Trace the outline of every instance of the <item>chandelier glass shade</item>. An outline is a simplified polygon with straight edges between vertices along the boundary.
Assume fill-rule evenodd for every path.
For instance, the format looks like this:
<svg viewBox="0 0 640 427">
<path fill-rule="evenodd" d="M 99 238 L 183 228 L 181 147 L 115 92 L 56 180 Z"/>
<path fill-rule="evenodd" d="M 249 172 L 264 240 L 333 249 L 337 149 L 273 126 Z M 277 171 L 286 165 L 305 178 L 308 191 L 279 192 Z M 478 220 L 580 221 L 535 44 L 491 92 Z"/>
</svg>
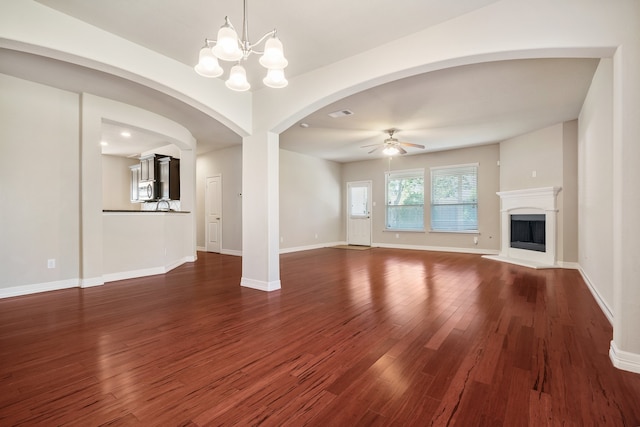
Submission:
<svg viewBox="0 0 640 427">
<path fill-rule="evenodd" d="M 288 85 L 283 69 L 289 64 L 284 55 L 282 43 L 277 36 L 275 29 L 262 36 L 254 45 L 248 41 L 247 0 L 243 0 L 243 34 L 241 40 L 227 16 L 225 22 L 217 33 L 217 40 L 205 39 L 205 46 L 200 50 L 198 63 L 194 68 L 197 73 L 204 77 L 215 78 L 220 76 L 225 72 L 217 60 L 222 60 L 237 63 L 231 68 L 229 76 L 225 84 L 229 88 L 236 91 L 245 91 L 251 88 L 246 76 L 246 71 L 242 64 L 253 53 L 260 55 L 259 63 L 268 70 L 263 82 L 266 86 L 274 88 L 282 88 Z M 259 51 L 254 48 L 264 42 L 264 51 Z"/>
<path fill-rule="evenodd" d="M 195 71 L 200 75 L 204 77 L 214 78 L 222 75 L 224 71 L 220 65 L 219 66 L 218 60 L 213 54 L 210 48 L 204 47 L 200 50 L 199 57 L 199 62 L 195 67 Z"/>
<path fill-rule="evenodd" d="M 247 80 L 245 68 L 238 64 L 231 68 L 228 80 L 225 83 L 228 88 L 237 91 L 245 91 L 249 89 L 250 85 Z"/>
</svg>

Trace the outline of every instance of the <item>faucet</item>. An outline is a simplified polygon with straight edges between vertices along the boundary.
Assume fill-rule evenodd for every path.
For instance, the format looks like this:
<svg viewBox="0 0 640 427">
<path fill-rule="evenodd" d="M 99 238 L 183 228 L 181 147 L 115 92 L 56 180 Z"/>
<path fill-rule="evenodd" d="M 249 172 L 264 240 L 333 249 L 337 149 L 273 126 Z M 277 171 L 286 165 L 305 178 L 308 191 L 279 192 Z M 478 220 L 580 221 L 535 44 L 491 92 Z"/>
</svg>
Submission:
<svg viewBox="0 0 640 427">
<path fill-rule="evenodd" d="M 160 211 L 160 205 L 162 202 L 166 203 L 167 207 L 166 211 L 170 211 L 171 210 L 169 200 L 165 199 L 163 199 L 158 201 L 156 207 L 156 211 Z"/>
</svg>

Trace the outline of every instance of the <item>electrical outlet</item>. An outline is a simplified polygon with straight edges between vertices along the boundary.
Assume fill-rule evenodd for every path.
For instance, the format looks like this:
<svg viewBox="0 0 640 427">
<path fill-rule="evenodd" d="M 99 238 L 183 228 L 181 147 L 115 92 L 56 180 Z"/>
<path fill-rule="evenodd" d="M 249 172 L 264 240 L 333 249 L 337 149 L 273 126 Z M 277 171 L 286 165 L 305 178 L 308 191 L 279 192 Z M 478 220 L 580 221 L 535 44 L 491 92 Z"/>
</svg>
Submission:
<svg viewBox="0 0 640 427">
<path fill-rule="evenodd" d="M 318 239 L 318 235 L 317 232 L 315 235 L 315 239 Z"/>
<path fill-rule="evenodd" d="M 532 177 L 535 178 L 537 177 L 537 171 L 533 170 L 532 173 Z"/>
<path fill-rule="evenodd" d="M 476 236 L 474 236 L 473 240 L 475 245 L 479 244 L 478 243 L 478 237 Z"/>
<path fill-rule="evenodd" d="M 47 262 L 47 268 L 51 269 L 55 268 L 56 264 L 56 260 L 54 259 L 48 259 Z"/>
<path fill-rule="evenodd" d="M 284 239 L 281 235 L 280 239 L 280 243 L 281 243 L 285 240 Z"/>
<path fill-rule="evenodd" d="M 396 233 L 395 236 L 396 239 L 400 238 L 399 237 L 399 233 Z"/>
</svg>

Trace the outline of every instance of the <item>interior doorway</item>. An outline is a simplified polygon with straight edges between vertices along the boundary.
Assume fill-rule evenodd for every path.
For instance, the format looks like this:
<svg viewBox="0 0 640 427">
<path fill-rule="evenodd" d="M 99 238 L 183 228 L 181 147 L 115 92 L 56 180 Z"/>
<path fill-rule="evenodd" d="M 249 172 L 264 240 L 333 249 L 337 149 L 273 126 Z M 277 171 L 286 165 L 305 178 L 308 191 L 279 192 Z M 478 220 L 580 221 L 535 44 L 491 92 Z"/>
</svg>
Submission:
<svg viewBox="0 0 640 427">
<path fill-rule="evenodd" d="M 205 214 L 206 222 L 205 226 L 206 234 L 206 251 L 220 253 L 222 244 L 222 176 L 220 174 L 206 178 L 205 203 Z"/>
</svg>

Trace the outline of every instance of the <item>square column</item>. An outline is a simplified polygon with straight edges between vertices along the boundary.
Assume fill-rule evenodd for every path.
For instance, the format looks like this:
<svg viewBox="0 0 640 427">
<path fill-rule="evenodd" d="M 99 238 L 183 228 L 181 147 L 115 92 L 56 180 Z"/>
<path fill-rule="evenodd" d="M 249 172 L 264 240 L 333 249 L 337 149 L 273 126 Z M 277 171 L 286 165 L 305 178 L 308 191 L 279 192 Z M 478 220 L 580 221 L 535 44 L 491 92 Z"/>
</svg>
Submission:
<svg viewBox="0 0 640 427">
<path fill-rule="evenodd" d="M 279 135 L 269 132 L 255 132 L 254 134 L 243 139 L 242 172 L 242 269 L 241 286 L 266 291 L 280 290 L 279 253 Z"/>
</svg>

